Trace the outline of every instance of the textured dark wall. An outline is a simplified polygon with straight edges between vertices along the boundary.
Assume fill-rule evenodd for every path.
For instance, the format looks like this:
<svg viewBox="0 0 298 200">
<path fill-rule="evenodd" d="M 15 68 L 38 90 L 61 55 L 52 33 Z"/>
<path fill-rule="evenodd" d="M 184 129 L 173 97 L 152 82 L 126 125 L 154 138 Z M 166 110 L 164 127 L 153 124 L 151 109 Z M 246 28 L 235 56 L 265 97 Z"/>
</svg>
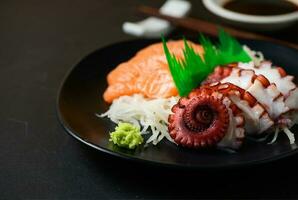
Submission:
<svg viewBox="0 0 298 200">
<path fill-rule="evenodd" d="M 250 169 L 235 170 L 220 172 L 186 171 L 163 169 L 134 163 L 117 159 L 96 151 L 78 142 L 65 133 L 56 118 L 55 104 L 58 87 L 65 73 L 85 55 L 94 50 L 108 44 L 133 38 L 122 33 L 121 26 L 124 20 L 138 20 L 141 16 L 135 16 L 134 7 L 139 4 L 157 6 L 161 5 L 162 1 L 155 1 L 89 0 L 55 0 L 47 1 L 29 0 L 25 1 L 3 0 L 0 3 L 0 161 L 0 199 L 49 198 L 67 198 L 71 199 L 88 198 L 102 199 L 169 198 L 179 198 L 190 197 L 194 198 L 239 197 L 298 197 L 297 191 L 298 169 L 298 160 L 296 156 Z M 208 19 L 217 20 L 203 8 L 200 1 L 193 1 L 195 8 L 193 15 Z M 297 42 L 296 28 L 292 28 L 287 39 Z M 286 32 L 274 35 L 285 37 Z"/>
</svg>

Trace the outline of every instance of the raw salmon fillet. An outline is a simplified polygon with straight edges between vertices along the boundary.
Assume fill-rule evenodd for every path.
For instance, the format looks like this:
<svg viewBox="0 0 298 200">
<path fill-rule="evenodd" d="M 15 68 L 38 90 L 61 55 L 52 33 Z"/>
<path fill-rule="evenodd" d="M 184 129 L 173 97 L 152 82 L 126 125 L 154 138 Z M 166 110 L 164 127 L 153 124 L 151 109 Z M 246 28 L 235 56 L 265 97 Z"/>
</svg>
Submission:
<svg viewBox="0 0 298 200">
<path fill-rule="evenodd" d="M 178 92 L 172 79 L 164 52 L 162 43 L 155 43 L 139 51 L 136 55 L 126 62 L 120 64 L 108 74 L 107 78 L 108 86 L 103 95 L 105 102 L 111 103 L 115 99 L 125 95 L 142 94 L 146 97 L 151 98 L 165 98 L 178 95 Z M 177 41 L 169 41 L 167 45 L 171 53 L 172 53 L 179 59 L 183 59 L 183 55 L 184 43 L 182 39 Z M 202 54 L 203 50 L 200 45 L 189 42 L 189 43 L 197 53 Z"/>
</svg>

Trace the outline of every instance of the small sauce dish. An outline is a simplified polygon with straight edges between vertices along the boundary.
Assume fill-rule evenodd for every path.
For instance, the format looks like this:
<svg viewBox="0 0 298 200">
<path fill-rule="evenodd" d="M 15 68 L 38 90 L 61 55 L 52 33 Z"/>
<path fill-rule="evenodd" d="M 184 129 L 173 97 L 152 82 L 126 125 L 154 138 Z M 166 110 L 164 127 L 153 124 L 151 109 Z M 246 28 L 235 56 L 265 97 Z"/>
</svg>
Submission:
<svg viewBox="0 0 298 200">
<path fill-rule="evenodd" d="M 227 3 L 234 3 L 231 1 L 239 1 L 238 6 L 245 1 L 236 0 L 203 0 L 203 3 L 208 10 L 214 14 L 222 18 L 227 22 L 233 25 L 241 27 L 247 29 L 252 29 L 256 31 L 270 31 L 277 30 L 288 27 L 288 26 L 292 25 L 298 21 L 298 0 L 285 0 L 282 2 L 283 6 L 278 11 L 278 5 L 269 5 L 272 3 L 276 3 L 278 2 L 273 0 L 255 1 L 249 1 L 254 3 L 256 7 L 254 11 L 251 7 L 247 6 L 247 10 L 243 10 L 247 13 L 241 12 L 236 12 L 235 9 L 233 10 L 226 8 Z M 263 11 L 261 10 L 267 11 L 263 15 L 258 13 L 259 14 L 248 14 L 249 9 L 254 13 L 256 13 L 256 10 Z M 257 7 L 258 2 L 264 6 L 267 2 L 268 6 L 263 8 L 267 9 L 261 9 Z M 284 13 L 281 14 L 282 10 L 289 10 L 289 6 L 293 6 L 290 12 Z M 271 13 L 280 13 L 278 14 L 271 14 L 273 15 L 268 14 L 269 9 L 275 6 L 275 11 L 273 8 Z M 239 10 L 244 9 L 239 7 Z M 287 6 L 287 8 L 284 7 Z"/>
</svg>

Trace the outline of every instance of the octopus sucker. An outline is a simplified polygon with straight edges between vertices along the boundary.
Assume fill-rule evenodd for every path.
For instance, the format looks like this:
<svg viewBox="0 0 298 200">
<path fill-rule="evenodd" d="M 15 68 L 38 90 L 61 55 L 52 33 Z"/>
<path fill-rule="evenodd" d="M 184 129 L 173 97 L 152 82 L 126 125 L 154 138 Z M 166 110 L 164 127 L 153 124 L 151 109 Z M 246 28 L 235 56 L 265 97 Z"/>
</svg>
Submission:
<svg viewBox="0 0 298 200">
<path fill-rule="evenodd" d="M 242 97 L 245 101 L 247 101 L 250 106 L 253 107 L 256 105 L 257 101 L 256 100 L 249 92 L 245 91 Z"/>
<path fill-rule="evenodd" d="M 276 67 L 277 70 L 280 75 L 281 78 L 285 77 L 286 75 L 287 77 L 287 74 L 285 70 L 281 67 Z"/>
<path fill-rule="evenodd" d="M 270 83 L 269 81 L 265 76 L 261 75 L 257 75 L 256 78 L 257 81 L 258 79 L 259 83 L 260 81 L 264 88 L 265 88 L 269 87 Z M 276 86 L 274 83 L 272 84 L 275 86 Z"/>
</svg>

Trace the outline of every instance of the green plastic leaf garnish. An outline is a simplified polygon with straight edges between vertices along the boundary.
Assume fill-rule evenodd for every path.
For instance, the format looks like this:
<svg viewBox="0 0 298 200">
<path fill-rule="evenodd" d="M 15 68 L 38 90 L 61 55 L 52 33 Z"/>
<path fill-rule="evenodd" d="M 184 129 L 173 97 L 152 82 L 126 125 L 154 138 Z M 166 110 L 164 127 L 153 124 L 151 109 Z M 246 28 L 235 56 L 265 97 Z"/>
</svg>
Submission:
<svg viewBox="0 0 298 200">
<path fill-rule="evenodd" d="M 170 71 L 180 96 L 185 96 L 189 94 L 191 90 L 199 86 L 202 81 L 205 80 L 208 75 L 213 72 L 214 68 L 219 65 L 224 65 L 235 62 L 248 62 L 252 60 L 247 53 L 243 49 L 240 43 L 234 38 L 227 33 L 222 29 L 220 29 L 218 34 L 219 44 L 215 45 L 207 38 L 202 34 L 200 35 L 199 40 L 204 50 L 203 57 L 200 56 L 188 43 L 184 37 L 184 49 L 183 51 L 184 57 L 183 61 L 178 59 L 172 54 L 171 54 L 167 46 L 166 41 L 163 36 L 162 38 L 164 50 L 166 56 Z"/>
</svg>

